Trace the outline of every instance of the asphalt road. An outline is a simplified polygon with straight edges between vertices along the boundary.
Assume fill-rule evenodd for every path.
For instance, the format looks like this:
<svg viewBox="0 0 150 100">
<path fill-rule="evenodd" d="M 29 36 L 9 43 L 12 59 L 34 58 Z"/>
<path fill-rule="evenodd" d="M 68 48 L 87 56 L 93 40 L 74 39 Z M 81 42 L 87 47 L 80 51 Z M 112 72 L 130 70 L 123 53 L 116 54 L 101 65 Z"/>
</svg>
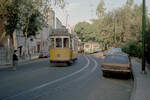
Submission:
<svg viewBox="0 0 150 100">
<path fill-rule="evenodd" d="M 17 71 L 13 71 L 12 68 L 0 69 L 0 100 L 129 100 L 130 98 L 131 93 L 133 85 L 133 83 L 132 79 L 124 79 L 108 78 L 104 78 L 100 69 L 101 65 L 101 59 L 99 58 L 94 58 L 93 56 L 89 55 L 79 55 L 78 59 L 75 63 L 70 66 L 66 66 L 65 64 L 57 64 L 53 65 L 49 63 L 49 59 L 45 59 L 39 60 L 29 64 L 22 65 L 17 67 Z"/>
</svg>

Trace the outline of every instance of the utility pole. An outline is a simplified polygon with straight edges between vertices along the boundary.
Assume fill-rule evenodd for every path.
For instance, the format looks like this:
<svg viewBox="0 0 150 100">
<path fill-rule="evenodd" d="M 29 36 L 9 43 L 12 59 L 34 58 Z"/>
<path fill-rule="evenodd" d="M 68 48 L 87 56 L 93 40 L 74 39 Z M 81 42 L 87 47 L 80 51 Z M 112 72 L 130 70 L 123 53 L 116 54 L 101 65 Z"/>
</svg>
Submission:
<svg viewBox="0 0 150 100">
<path fill-rule="evenodd" d="M 116 25 L 115 24 L 116 20 L 115 19 L 116 19 L 114 15 L 114 42 L 116 48 Z"/>
<path fill-rule="evenodd" d="M 142 72 L 146 73 L 145 72 L 145 38 L 146 34 L 145 36 L 146 32 L 146 17 L 145 4 L 145 0 L 143 0 L 143 9 L 142 22 Z"/>
<path fill-rule="evenodd" d="M 115 45 L 114 46 L 116 47 L 116 15 L 114 15 L 114 43 Z"/>
</svg>

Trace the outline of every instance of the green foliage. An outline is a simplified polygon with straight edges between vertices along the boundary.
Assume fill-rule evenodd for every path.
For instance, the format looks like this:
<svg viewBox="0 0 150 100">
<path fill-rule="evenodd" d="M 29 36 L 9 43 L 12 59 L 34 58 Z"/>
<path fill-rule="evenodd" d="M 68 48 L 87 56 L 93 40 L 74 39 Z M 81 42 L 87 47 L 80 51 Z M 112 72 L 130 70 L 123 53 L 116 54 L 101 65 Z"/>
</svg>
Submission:
<svg viewBox="0 0 150 100">
<path fill-rule="evenodd" d="M 32 14 L 29 19 L 29 22 L 27 32 L 27 34 L 28 32 L 27 37 L 34 36 L 39 33 L 39 32 L 42 28 L 44 25 L 43 20 L 44 20 L 41 14 L 38 10 L 35 10 Z"/>
<path fill-rule="evenodd" d="M 87 22 L 81 22 L 76 25 L 74 30 L 77 35 L 81 40 L 85 42 L 92 41 L 97 41 L 98 39 L 98 37 L 97 26 L 91 24 Z"/>
<path fill-rule="evenodd" d="M 82 41 L 86 41 L 88 39 L 84 37 L 87 37 L 88 31 L 88 29 L 90 25 L 88 22 L 81 22 L 76 25 L 74 30 L 77 35 Z"/>
<path fill-rule="evenodd" d="M 5 13 L 4 12 L 2 16 L 6 16 L 7 17 L 7 21 L 5 25 L 5 29 L 6 33 L 12 37 L 13 35 L 13 33 L 17 26 L 17 24 L 19 21 L 19 12 L 20 14 L 19 7 L 19 2 L 20 4 L 19 0 L 15 0 L 15 1 L 11 3 L 9 1 L 9 5 L 4 6 L 6 7 L 5 10 L 6 10 Z"/>
<path fill-rule="evenodd" d="M 131 56 L 136 57 L 142 58 L 141 57 L 142 53 L 141 55 L 142 49 L 142 45 L 140 43 L 136 42 L 128 42 L 130 43 L 126 43 L 122 48 L 123 51 Z"/>
</svg>

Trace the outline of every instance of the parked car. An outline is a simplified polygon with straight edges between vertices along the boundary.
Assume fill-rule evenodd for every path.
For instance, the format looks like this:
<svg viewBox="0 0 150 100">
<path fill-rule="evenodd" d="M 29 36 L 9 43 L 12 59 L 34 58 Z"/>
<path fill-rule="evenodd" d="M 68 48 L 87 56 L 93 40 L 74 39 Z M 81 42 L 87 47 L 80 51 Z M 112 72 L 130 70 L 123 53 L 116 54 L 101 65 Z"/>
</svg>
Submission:
<svg viewBox="0 0 150 100">
<path fill-rule="evenodd" d="M 47 51 L 41 51 L 39 55 L 39 58 L 48 58 L 49 56 L 49 52 Z"/>
<path fill-rule="evenodd" d="M 131 73 L 131 63 L 129 58 L 127 54 L 123 53 L 117 53 L 119 54 L 107 55 L 102 63 L 101 69 L 103 73 L 103 76 L 107 76 L 111 74 L 119 74 L 130 75 Z"/>
<path fill-rule="evenodd" d="M 110 48 L 110 49 L 103 52 L 103 56 L 115 54 L 119 53 L 123 53 L 121 48 Z"/>
<path fill-rule="evenodd" d="M 108 50 L 108 54 L 121 53 L 122 51 L 122 49 L 120 48 L 111 48 Z"/>
</svg>

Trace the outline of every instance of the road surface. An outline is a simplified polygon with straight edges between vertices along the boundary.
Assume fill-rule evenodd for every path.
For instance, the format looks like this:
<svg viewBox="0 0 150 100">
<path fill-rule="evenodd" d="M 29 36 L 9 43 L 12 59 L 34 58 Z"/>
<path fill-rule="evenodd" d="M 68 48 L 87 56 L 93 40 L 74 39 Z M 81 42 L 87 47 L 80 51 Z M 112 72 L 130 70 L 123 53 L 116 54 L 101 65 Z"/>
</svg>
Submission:
<svg viewBox="0 0 150 100">
<path fill-rule="evenodd" d="M 91 55 L 80 55 L 79 54 L 78 59 L 75 63 L 70 66 L 66 66 L 65 64 L 51 64 L 49 63 L 49 59 L 43 59 L 35 61 L 32 63 L 27 64 L 17 67 L 17 71 L 13 71 L 12 68 L 0 69 L 0 100 L 129 100 L 130 98 L 131 93 L 133 85 L 133 83 L 132 79 L 124 79 L 108 78 L 104 78 L 102 75 L 101 68 L 100 70 L 101 64 L 101 58 L 95 58 Z"/>
</svg>

